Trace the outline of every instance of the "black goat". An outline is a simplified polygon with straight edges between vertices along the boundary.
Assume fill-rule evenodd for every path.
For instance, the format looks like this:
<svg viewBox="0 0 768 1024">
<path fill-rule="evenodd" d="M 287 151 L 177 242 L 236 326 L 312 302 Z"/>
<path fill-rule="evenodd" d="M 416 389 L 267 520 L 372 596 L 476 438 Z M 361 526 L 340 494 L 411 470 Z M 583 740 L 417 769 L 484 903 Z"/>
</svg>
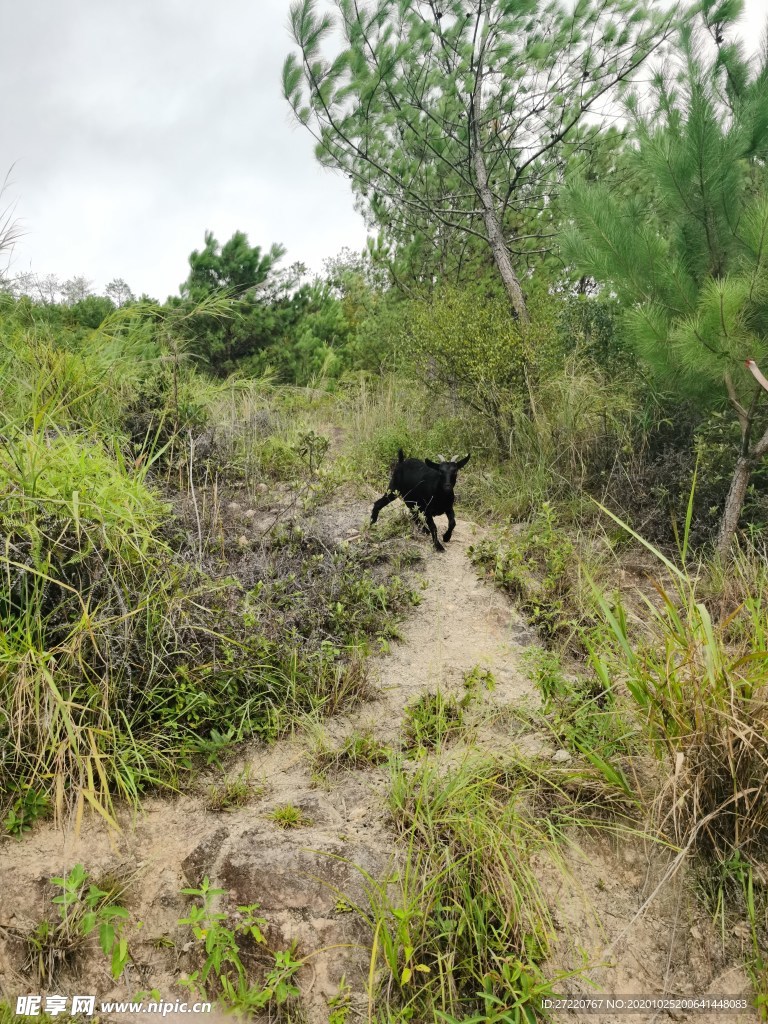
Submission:
<svg viewBox="0 0 768 1024">
<path fill-rule="evenodd" d="M 458 472 L 469 460 L 469 455 L 459 460 L 446 461 L 440 456 L 441 461 L 437 463 L 427 459 L 423 461 L 413 458 L 405 459 L 402 449 L 398 450 L 398 460 L 393 469 L 387 492 L 374 503 L 370 522 L 375 523 L 381 510 L 400 496 L 409 508 L 415 523 L 420 526 L 418 512 L 423 513 L 427 525 L 422 529 L 431 535 L 436 551 L 446 550 L 439 541 L 433 517 L 437 515 L 447 515 L 449 527 L 443 536 L 443 541 L 450 541 L 456 522 L 453 509 L 454 501 L 454 489 Z"/>
</svg>

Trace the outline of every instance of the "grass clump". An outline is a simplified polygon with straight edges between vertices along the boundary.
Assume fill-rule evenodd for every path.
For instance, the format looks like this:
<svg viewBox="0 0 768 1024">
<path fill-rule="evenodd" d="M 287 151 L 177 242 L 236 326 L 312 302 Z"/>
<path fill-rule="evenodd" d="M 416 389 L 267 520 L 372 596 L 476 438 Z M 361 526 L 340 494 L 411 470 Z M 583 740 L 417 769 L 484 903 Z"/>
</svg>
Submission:
<svg viewBox="0 0 768 1024">
<path fill-rule="evenodd" d="M 613 630 L 613 660 L 626 674 L 626 684 L 643 725 L 643 737 L 660 770 L 655 806 L 658 823 L 681 847 L 706 848 L 725 860 L 738 850 L 745 854 L 766 848 L 768 829 L 768 682 L 765 671 L 764 618 L 755 618 L 753 636 L 735 651 L 725 642 L 723 625 L 714 623 L 705 604 L 698 599 L 695 582 L 681 570 L 670 587 L 658 583 L 661 606 L 648 601 L 647 637 L 630 640 L 625 610 L 620 602 L 613 609 L 603 608 Z"/>
<path fill-rule="evenodd" d="M 639 721 L 647 750 L 658 767 L 653 801 L 654 817 L 659 827 L 686 851 L 693 849 L 708 853 L 720 862 L 728 862 L 735 854 L 748 859 L 768 849 L 768 631 L 764 622 L 768 582 L 763 568 L 750 581 L 744 601 L 731 613 L 715 619 L 706 603 L 702 578 L 687 567 L 687 560 L 687 523 L 679 565 L 638 536 L 663 569 L 663 576 L 655 582 L 656 601 L 642 595 L 646 616 L 642 628 L 630 628 L 630 618 L 621 595 L 610 605 L 602 595 L 598 602 L 609 631 L 604 650 L 592 660 L 603 678 L 620 671 Z M 744 616 L 749 628 L 732 629 L 734 618 Z"/>
<path fill-rule="evenodd" d="M 434 750 L 455 737 L 460 733 L 464 723 L 464 707 L 454 696 L 446 696 L 440 691 L 433 693 L 424 693 L 406 707 L 403 725 L 401 732 L 405 749 L 413 751 Z"/>
<path fill-rule="evenodd" d="M 52 434 L 41 430 L 32 435 L 11 434 L 0 448 L 0 532 L 3 538 L 0 564 L 0 790 L 20 784 L 55 798 L 60 811 L 68 794 L 87 794 L 90 802 L 105 808 L 111 786 L 129 795 L 136 792 L 139 777 L 153 778 L 163 758 L 161 747 L 153 753 L 131 732 L 133 713 L 145 689 L 152 689 L 153 670 L 168 641 L 169 625 L 178 613 L 183 571 L 167 571 L 169 551 L 158 534 L 169 512 L 139 474 L 129 475 L 118 451 L 85 436 Z"/>
<path fill-rule="evenodd" d="M 369 909 L 361 910 L 374 935 L 371 977 L 377 980 L 369 996 L 374 1004 L 380 997 L 389 1007 L 398 1006 L 402 1019 L 427 1019 L 503 1021 L 536 1019 L 541 997 L 552 991 L 540 965 L 546 957 L 552 927 L 549 912 L 530 863 L 532 852 L 549 842 L 527 813 L 522 785 L 491 758 L 475 755 L 447 771 L 428 758 L 413 773 L 403 762 L 393 761 L 389 805 L 392 819 L 405 844 L 405 860 L 396 875 L 377 884 L 368 878 Z"/>
<path fill-rule="evenodd" d="M 377 766 L 387 761 L 390 754 L 390 750 L 368 731 L 354 731 L 335 746 L 329 745 L 323 741 L 319 742 L 311 757 L 311 766 L 314 773 L 321 777 L 337 772 Z"/>
<path fill-rule="evenodd" d="M 282 829 L 291 829 L 312 826 L 312 820 L 298 807 L 290 803 L 286 803 L 275 807 L 266 817 Z"/>
<path fill-rule="evenodd" d="M 256 784 L 250 778 L 247 768 L 235 777 L 226 779 L 219 785 L 212 785 L 209 789 L 206 803 L 209 810 L 219 813 L 238 809 L 246 806 L 264 793 L 266 788 L 264 784 Z"/>
<path fill-rule="evenodd" d="M 407 456 L 435 458 L 441 452 L 449 456 L 460 449 L 464 452 L 474 450 L 482 443 L 483 424 L 465 410 L 444 400 L 418 378 L 399 375 L 386 377 L 373 383 L 364 377 L 347 391 L 343 409 L 349 432 L 350 464 L 356 468 L 354 473 L 383 490 L 386 485 L 391 464 L 396 460 L 398 449 L 402 448 Z"/>
</svg>

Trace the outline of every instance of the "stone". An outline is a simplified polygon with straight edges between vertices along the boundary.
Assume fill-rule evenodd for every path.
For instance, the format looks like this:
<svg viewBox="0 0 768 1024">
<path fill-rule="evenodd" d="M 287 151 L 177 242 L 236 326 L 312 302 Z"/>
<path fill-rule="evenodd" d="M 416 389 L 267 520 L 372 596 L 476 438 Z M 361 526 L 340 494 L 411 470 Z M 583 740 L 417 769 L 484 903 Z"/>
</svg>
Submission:
<svg viewBox="0 0 768 1024">
<path fill-rule="evenodd" d="M 228 830 L 222 827 L 217 829 L 203 840 L 182 862 L 181 866 L 184 876 L 191 887 L 198 886 L 206 874 L 210 875 L 217 857 L 228 835 Z"/>
</svg>

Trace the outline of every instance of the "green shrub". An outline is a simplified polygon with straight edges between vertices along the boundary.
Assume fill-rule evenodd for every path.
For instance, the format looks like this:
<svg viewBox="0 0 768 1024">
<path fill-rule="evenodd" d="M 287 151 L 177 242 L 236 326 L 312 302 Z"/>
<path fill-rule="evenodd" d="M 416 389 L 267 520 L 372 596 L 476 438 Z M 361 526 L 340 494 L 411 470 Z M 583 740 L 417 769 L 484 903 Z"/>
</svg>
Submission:
<svg viewBox="0 0 768 1024">
<path fill-rule="evenodd" d="M 554 326 L 554 306 L 541 302 L 532 313 L 531 324 L 526 326 L 511 318 L 508 304 L 501 298 L 482 297 L 471 290 L 442 289 L 431 302 L 413 305 L 410 333 L 413 350 L 432 386 L 461 399 L 465 404 L 486 419 L 502 452 L 509 451 L 516 412 L 521 409 L 530 411 L 533 392 L 543 371 L 555 365 L 561 353 L 561 345 Z"/>
<path fill-rule="evenodd" d="M 470 550 L 474 563 L 517 600 L 528 621 L 547 644 L 567 643 L 584 650 L 581 638 L 584 631 L 596 623 L 596 607 L 588 576 L 599 568 L 595 557 L 588 569 L 583 560 L 583 553 L 560 526 L 555 511 L 546 501 L 539 512 L 523 530 L 498 541 L 485 540 Z"/>
</svg>

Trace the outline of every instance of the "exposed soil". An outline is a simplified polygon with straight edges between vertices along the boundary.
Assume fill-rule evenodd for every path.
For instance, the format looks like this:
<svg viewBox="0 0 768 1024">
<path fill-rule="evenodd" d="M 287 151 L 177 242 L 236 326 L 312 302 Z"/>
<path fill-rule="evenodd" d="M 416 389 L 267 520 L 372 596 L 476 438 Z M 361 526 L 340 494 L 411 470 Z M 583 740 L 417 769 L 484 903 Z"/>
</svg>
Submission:
<svg viewBox="0 0 768 1024">
<path fill-rule="evenodd" d="M 13 1003 L 19 993 L 40 991 L 36 979 L 25 973 L 22 935 L 51 913 L 49 879 L 83 863 L 92 877 L 123 871 L 132 879 L 123 902 L 142 927 L 131 932 L 129 942 L 134 961 L 116 986 L 97 947 L 61 973 L 58 992 L 97 992 L 102 999 L 127 999 L 140 990 L 158 989 L 167 999 L 188 998 L 174 983 L 191 966 L 188 930 L 176 924 L 190 905 L 180 891 L 207 876 L 238 904 L 259 902 L 269 923 L 269 945 L 284 949 L 295 939 L 306 962 L 299 975 L 309 1022 L 327 1022 L 328 1002 L 344 974 L 353 991 L 353 1020 L 366 1020 L 370 933 L 340 897 L 365 905 L 363 871 L 382 878 L 393 864 L 395 841 L 383 814 L 384 769 L 348 772 L 318 786 L 308 763 L 309 740 L 301 734 L 268 746 L 246 745 L 226 771 L 229 777 L 247 766 L 258 795 L 247 807 L 221 814 L 207 808 L 206 779 L 191 794 L 147 799 L 137 815 L 122 811 L 122 831 L 115 835 L 95 816 L 85 822 L 79 835 L 43 824 L 21 840 L 0 840 L 0 995 Z M 581 972 L 558 985 L 563 992 L 646 994 L 746 994 L 749 988 L 742 971 L 727 961 L 720 941 L 680 876 L 663 887 L 645 907 L 668 863 L 657 850 L 621 839 L 580 835 L 563 852 L 563 865 L 540 858 L 540 878 L 555 910 L 556 938 L 551 973 Z M 496 687 L 486 695 L 469 732 L 450 754 L 458 758 L 470 743 L 499 755 L 518 749 L 547 759 L 557 754 L 543 738 L 526 731 L 512 716 L 488 712 L 522 702 L 538 703 L 520 656 L 535 638 L 504 595 L 477 579 L 466 551 L 477 530 L 461 520 L 446 554 L 433 553 L 424 537 L 423 598 L 403 626 L 401 641 L 370 665 L 378 695 L 348 717 L 331 720 L 326 727 L 333 739 L 363 727 L 388 744 L 397 741 L 405 705 L 427 690 L 462 693 L 464 675 L 478 665 L 493 672 Z M 352 542 L 368 518 L 367 504 L 318 513 L 318 528 L 326 526 L 330 540 Z M 311 825 L 282 831 L 265 815 L 286 802 L 299 807 Z M 555 1013 L 554 1018 L 599 1023 L 628 1019 L 624 1016 Z M 721 1022 L 756 1019 L 747 1012 L 718 1015 Z M 639 1013 L 632 1020 L 655 1020 L 657 1015 Z M 670 1014 L 675 1021 L 689 1018 L 681 1012 Z M 400 514 L 393 505 L 381 517 Z"/>
</svg>

